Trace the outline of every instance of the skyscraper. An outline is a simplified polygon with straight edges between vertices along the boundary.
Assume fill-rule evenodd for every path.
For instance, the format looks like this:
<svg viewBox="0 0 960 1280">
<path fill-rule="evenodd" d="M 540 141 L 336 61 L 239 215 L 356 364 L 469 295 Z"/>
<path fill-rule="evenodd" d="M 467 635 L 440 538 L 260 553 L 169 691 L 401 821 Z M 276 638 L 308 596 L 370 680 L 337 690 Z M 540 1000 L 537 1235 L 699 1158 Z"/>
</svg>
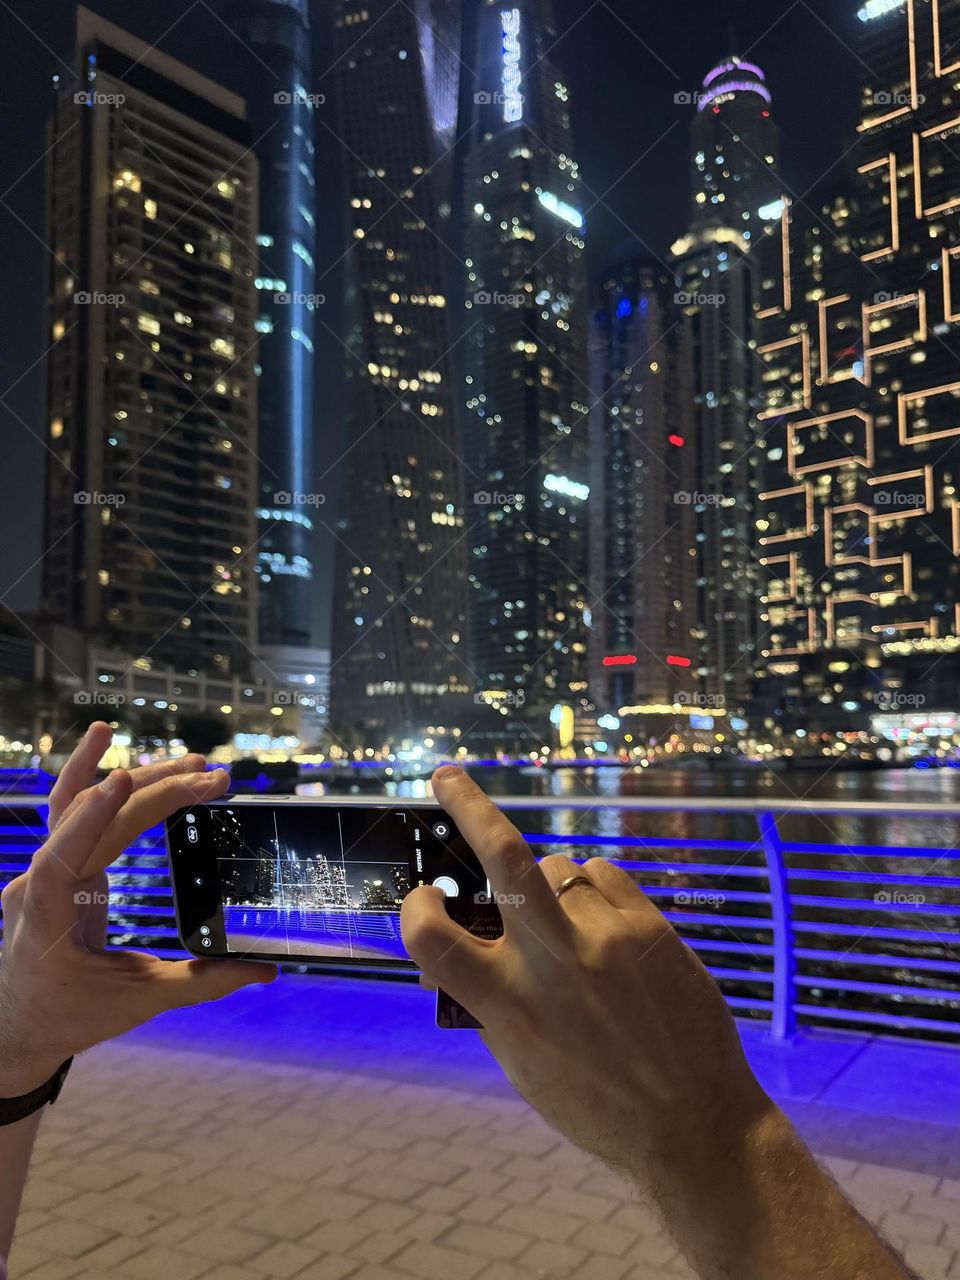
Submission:
<svg viewBox="0 0 960 1280">
<path fill-rule="evenodd" d="M 312 558 L 313 518 L 318 504 L 308 499 L 312 496 L 315 283 L 315 191 L 313 113 L 319 99 L 312 93 L 308 0 L 254 0 L 247 41 L 254 56 L 274 73 L 253 76 L 247 98 L 251 139 L 261 167 L 256 273 L 259 386 L 257 549 L 259 654 L 266 668 L 278 675 L 304 676 L 323 664 L 319 654 L 310 649 L 314 583 Z"/>
<path fill-rule="evenodd" d="M 589 479 L 583 195 L 571 135 L 568 87 L 549 57 L 554 40 L 550 4 L 527 1 L 510 8 L 482 0 L 475 7 L 475 45 L 470 54 L 476 73 L 464 170 L 464 195 L 467 326 L 464 337 L 467 417 L 464 430 L 470 545 L 469 571 L 473 668 L 488 689 L 526 697 L 524 720 L 538 726 L 556 704 L 576 710 L 585 695 L 589 607 L 586 589 Z"/>
<path fill-rule="evenodd" d="M 475 690 L 466 655 L 465 552 L 461 469 L 455 423 L 447 297 L 450 150 L 454 141 L 458 79 L 459 6 L 450 0 L 407 6 L 376 0 L 345 0 L 337 6 L 337 89 L 351 248 L 344 263 L 348 273 L 348 428 L 341 512 L 337 529 L 337 594 L 334 627 L 334 725 L 349 746 L 416 739 L 459 723 L 465 697 Z"/>
<path fill-rule="evenodd" d="M 254 262 L 258 178 L 241 99 L 81 7 L 77 27 L 77 63 L 83 89 L 60 88 L 55 103 L 49 154 L 50 325 L 44 584 L 46 614 L 100 644 L 192 668 L 244 670 L 255 645 L 255 581 L 251 561 L 254 534 L 256 425 Z"/>
<path fill-rule="evenodd" d="M 865 733 L 880 726 L 889 737 L 905 731 L 904 713 L 954 706 L 960 633 L 960 524 L 955 453 L 960 402 L 958 318 L 960 181 L 956 156 L 960 63 L 950 51 L 960 34 L 960 4 L 868 0 L 859 11 L 864 74 L 856 150 L 857 192 L 812 216 L 788 203 L 782 218 L 780 267 L 759 302 L 764 329 L 760 352 L 777 374 L 768 397 L 770 434 L 759 526 L 766 578 L 766 639 L 761 648 L 760 676 L 774 727 L 788 732 Z"/>
<path fill-rule="evenodd" d="M 603 714 L 618 715 L 625 706 L 697 705 L 686 696 L 694 690 L 696 650 L 692 634 L 696 621 L 694 413 L 689 329 L 677 324 L 674 278 L 661 267 L 631 255 L 606 272 L 591 332 L 591 526 L 589 582 L 594 596 L 590 670 L 591 695 Z M 659 724 L 652 718 L 640 730 Z"/>
<path fill-rule="evenodd" d="M 698 605 L 695 635 L 698 642 L 697 669 L 703 694 L 711 703 L 742 712 L 750 701 L 753 683 L 753 648 L 756 631 L 756 575 L 753 527 L 756 482 L 755 415 L 759 407 L 760 365 L 754 353 L 753 293 L 758 266 L 752 254 L 781 190 L 775 171 L 777 138 L 764 74 L 758 66 L 731 54 L 705 76 L 691 127 L 693 194 L 691 230 L 672 246 L 681 323 L 690 333 L 696 423 L 692 440 L 697 463 L 695 494 Z"/>
</svg>

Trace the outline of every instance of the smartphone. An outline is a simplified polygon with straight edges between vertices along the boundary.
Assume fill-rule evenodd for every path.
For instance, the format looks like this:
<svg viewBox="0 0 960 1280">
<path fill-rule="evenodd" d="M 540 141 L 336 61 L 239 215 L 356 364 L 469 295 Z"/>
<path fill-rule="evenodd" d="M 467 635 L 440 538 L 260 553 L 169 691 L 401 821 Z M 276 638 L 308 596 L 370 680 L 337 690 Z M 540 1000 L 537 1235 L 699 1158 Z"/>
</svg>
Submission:
<svg viewBox="0 0 960 1280">
<path fill-rule="evenodd" d="M 447 814 L 438 805 L 340 801 L 333 803 L 290 798 L 226 798 L 182 809 L 167 820 L 166 835 L 178 929 L 185 949 L 199 957 L 225 957 L 357 967 L 415 968 L 403 945 L 399 924 L 400 905 L 408 892 L 422 884 L 442 888 L 448 915 L 477 936 L 496 937 L 503 928 L 482 866 Z M 438 1001 L 438 1025 L 467 1026 L 447 998 Z"/>
</svg>

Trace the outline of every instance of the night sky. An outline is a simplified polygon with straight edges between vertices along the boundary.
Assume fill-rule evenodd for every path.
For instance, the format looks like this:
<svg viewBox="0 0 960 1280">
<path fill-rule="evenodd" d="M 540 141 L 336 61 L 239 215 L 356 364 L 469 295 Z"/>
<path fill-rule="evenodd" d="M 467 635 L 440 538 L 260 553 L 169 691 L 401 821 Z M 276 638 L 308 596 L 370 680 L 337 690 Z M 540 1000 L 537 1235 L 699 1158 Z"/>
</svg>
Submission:
<svg viewBox="0 0 960 1280">
<path fill-rule="evenodd" d="M 576 151 L 584 180 L 589 268 L 595 277 L 624 243 L 640 241 L 657 258 L 684 228 L 690 206 L 687 131 L 692 107 L 675 104 L 676 92 L 695 92 L 706 71 L 733 48 L 765 69 L 781 134 L 781 170 L 788 190 L 812 204 L 820 191 L 849 186 L 849 165 L 842 157 L 853 139 L 860 65 L 856 53 L 858 0 L 749 0 L 593 0 L 555 0 L 557 43 L 551 56 L 570 85 Z M 15 610 L 29 610 L 38 604 L 45 420 L 42 358 L 47 346 L 44 305 L 49 256 L 44 246 L 44 161 L 51 76 L 70 62 L 76 5 L 64 0 L 0 0 L 1 95 L 4 140 L 0 155 L 0 252 L 3 256 L 0 385 L 5 486 L 0 509 L 0 596 Z M 89 7 L 216 79 L 230 61 L 230 45 L 243 24 L 244 0 L 98 0 Z M 323 274 L 343 253 L 343 213 L 339 192 L 338 143 L 325 129 L 317 129 L 318 272 Z M 342 446 L 340 367 L 343 348 L 320 327 L 318 390 L 323 408 L 317 442 L 319 470 L 334 462 Z M 314 0 L 315 74 L 309 90 L 334 95 L 330 24 L 334 0 Z M 329 297 L 323 320 L 336 326 L 342 277 L 335 269 L 317 287 Z M 332 549 L 319 548 L 320 587 L 328 586 Z"/>
</svg>

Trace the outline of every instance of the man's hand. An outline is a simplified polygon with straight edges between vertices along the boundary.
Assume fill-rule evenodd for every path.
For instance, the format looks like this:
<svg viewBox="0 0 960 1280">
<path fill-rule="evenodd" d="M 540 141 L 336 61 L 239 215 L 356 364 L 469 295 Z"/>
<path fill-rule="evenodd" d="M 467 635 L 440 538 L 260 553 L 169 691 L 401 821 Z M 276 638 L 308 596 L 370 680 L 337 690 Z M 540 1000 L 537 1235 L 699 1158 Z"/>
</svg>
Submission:
<svg viewBox="0 0 960 1280">
<path fill-rule="evenodd" d="M 772 1107 L 746 1062 L 732 1016 L 717 986 L 698 959 L 625 872 L 597 858 L 580 866 L 558 854 L 537 862 L 515 827 L 463 772 L 448 766 L 433 776 L 436 796 L 480 859 L 503 917 L 504 937 L 496 942 L 475 940 L 448 917 L 440 890 L 426 888 L 408 896 L 402 911 L 403 936 L 410 953 L 427 977 L 452 995 L 484 1024 L 484 1038 L 515 1087 L 548 1121 L 578 1145 L 639 1179 L 649 1172 L 651 1157 L 684 1147 L 693 1159 L 711 1143 L 721 1143 Z M 557 898 L 556 887 L 573 875 L 586 877 Z"/>
<path fill-rule="evenodd" d="M 272 981 L 276 974 L 274 965 L 221 961 L 164 961 L 139 952 L 105 949 L 109 887 L 106 868 L 143 832 L 187 804 L 212 800 L 225 792 L 229 776 L 223 771 L 204 772 L 203 756 L 191 755 L 174 762 L 129 771 L 116 769 L 100 785 L 93 785 L 97 763 L 111 742 L 109 725 L 94 723 L 64 767 L 49 799 L 50 836 L 25 872 L 3 890 L 3 952 L 0 961 L 0 1097 L 17 1097 L 43 1084 L 68 1057 L 141 1024 L 160 1012 L 225 996 L 245 985 Z"/>
<path fill-rule="evenodd" d="M 440 889 L 417 888 L 402 904 L 403 938 L 427 985 L 441 986 L 483 1023 L 485 1041 L 517 1089 L 557 1130 L 629 1177 L 645 1197 L 656 1202 L 672 1234 L 704 1280 L 900 1280 L 910 1274 L 842 1196 L 756 1081 L 743 1053 L 733 1018 L 711 975 L 627 874 L 598 858 L 580 866 L 559 855 L 536 862 L 518 831 L 463 771 L 447 765 L 433 775 L 434 793 L 480 859 L 503 917 L 504 935 L 495 941 L 474 938 L 448 917 Z M 556 890 L 573 875 L 585 879 L 556 896 Z"/>
</svg>

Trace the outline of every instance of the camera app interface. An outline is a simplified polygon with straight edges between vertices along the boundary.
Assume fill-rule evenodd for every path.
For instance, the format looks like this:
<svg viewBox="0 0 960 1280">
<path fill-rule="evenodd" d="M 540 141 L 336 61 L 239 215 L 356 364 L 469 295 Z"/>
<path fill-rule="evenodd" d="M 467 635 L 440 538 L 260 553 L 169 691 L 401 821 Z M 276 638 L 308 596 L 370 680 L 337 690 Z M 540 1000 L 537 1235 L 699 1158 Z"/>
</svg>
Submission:
<svg viewBox="0 0 960 1280">
<path fill-rule="evenodd" d="M 187 838 L 212 852 L 219 878 L 226 949 L 233 953 L 397 960 L 407 958 L 399 929 L 399 910 L 406 893 L 421 884 L 436 884 L 458 906 L 486 899 L 486 880 L 475 858 L 440 810 L 333 808 L 322 806 L 210 806 L 187 815 Z"/>
</svg>

